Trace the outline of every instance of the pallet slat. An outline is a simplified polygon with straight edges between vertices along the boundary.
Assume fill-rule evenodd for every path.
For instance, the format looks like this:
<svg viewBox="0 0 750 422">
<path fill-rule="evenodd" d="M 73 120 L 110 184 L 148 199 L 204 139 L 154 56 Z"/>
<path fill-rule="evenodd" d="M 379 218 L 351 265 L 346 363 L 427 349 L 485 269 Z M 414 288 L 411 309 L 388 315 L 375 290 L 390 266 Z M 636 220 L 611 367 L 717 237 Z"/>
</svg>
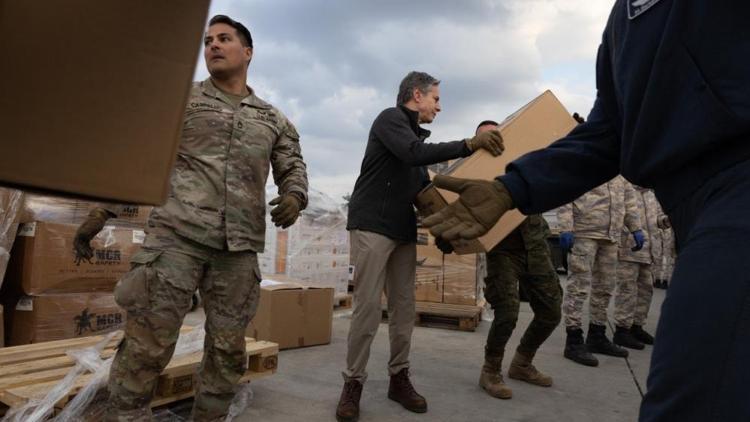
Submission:
<svg viewBox="0 0 750 422">
<path fill-rule="evenodd" d="M 97 336 L 84 339 L 76 339 L 12 347 L 3 350 L 0 358 L 12 363 L 6 366 L 0 365 L 0 402 L 8 406 L 21 406 L 32 398 L 43 396 L 59 383 L 62 378 L 74 367 L 74 361 L 64 353 L 68 350 L 92 346 L 102 340 L 105 336 Z M 202 350 L 194 353 L 178 357 L 171 361 L 160 376 L 158 381 L 157 394 L 152 403 L 152 407 L 191 397 L 196 379 L 197 369 L 202 358 Z M 278 344 L 246 338 L 246 347 L 248 358 L 248 369 L 242 379 L 242 383 L 274 374 L 278 364 Z M 77 378 L 67 397 L 56 404 L 56 408 L 61 408 L 92 379 L 93 374 L 84 374 Z M 122 335 L 119 335 L 110 342 L 102 353 L 103 358 L 111 357 L 115 353 L 114 349 Z M 189 331 L 192 327 L 186 327 L 181 332 Z"/>
<path fill-rule="evenodd" d="M 416 325 L 424 327 L 441 328 L 458 330 L 463 331 L 475 331 L 481 320 L 482 306 L 466 305 L 459 305 L 428 302 L 416 302 L 415 310 L 416 312 Z M 384 303 L 383 313 L 383 317 L 387 319 L 387 307 Z"/>
</svg>

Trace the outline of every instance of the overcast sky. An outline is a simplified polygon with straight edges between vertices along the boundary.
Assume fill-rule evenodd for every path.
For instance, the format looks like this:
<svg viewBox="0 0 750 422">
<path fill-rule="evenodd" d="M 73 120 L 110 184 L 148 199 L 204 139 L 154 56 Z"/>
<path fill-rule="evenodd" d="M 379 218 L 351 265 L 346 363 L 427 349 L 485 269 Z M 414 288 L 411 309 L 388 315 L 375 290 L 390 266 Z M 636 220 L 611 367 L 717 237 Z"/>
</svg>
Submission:
<svg viewBox="0 0 750 422">
<path fill-rule="evenodd" d="M 571 112 L 589 113 L 595 94 L 595 62 L 597 49 L 613 0 L 413 0 L 408 2 L 389 0 L 213 0 L 209 15 L 226 14 L 244 23 L 251 31 L 254 41 L 254 54 L 247 80 L 258 95 L 284 112 L 298 128 L 312 187 L 338 197 L 351 191 L 358 174 L 371 123 L 381 110 L 394 105 L 400 80 L 411 70 L 425 71 L 441 80 L 441 112 L 432 124 L 424 126 L 432 131 L 431 143 L 470 137 L 477 123 L 485 119 L 501 120 L 545 90 L 550 88 Z M 195 75 L 199 81 L 208 75 L 201 55 Z"/>
</svg>

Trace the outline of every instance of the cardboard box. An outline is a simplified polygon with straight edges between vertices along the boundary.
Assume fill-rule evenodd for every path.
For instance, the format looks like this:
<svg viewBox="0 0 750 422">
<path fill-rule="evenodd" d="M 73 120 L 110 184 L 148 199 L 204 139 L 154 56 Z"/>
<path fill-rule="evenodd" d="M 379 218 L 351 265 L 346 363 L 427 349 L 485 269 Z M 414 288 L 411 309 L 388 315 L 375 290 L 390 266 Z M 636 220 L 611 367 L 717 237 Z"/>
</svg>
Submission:
<svg viewBox="0 0 750 422">
<path fill-rule="evenodd" d="M 5 345 L 5 338 L 4 319 L 4 309 L 2 305 L 0 305 L 0 347 L 4 347 Z"/>
<path fill-rule="evenodd" d="M 24 195 L 21 191 L 10 189 L 0 188 L 0 287 L 2 287 L 3 281 L 10 258 L 10 252 L 15 241 L 18 225 L 21 215 L 21 211 Z"/>
<path fill-rule="evenodd" d="M 417 301 L 469 305 L 476 305 L 481 297 L 479 293 L 480 287 L 478 272 L 478 259 L 476 254 L 462 255 L 451 254 L 445 255 L 434 245 L 434 238 L 426 229 L 418 228 L 417 261 L 415 284 L 415 296 Z"/>
<path fill-rule="evenodd" d="M 112 291 L 118 279 L 130 269 L 130 259 L 139 249 L 145 235 L 143 231 L 110 226 L 106 226 L 91 242 L 95 254 L 90 262 L 85 261 L 76 265 L 73 244 L 74 236 L 77 226 L 72 225 L 44 222 L 22 224 L 11 257 L 7 279 L 9 283 L 19 286 L 26 295 L 34 295 L 55 292 L 67 292 Z"/>
<path fill-rule="evenodd" d="M 117 306 L 112 293 L 79 293 L 75 294 L 58 294 L 38 296 L 23 296 L 16 304 L 13 310 L 9 314 L 7 330 L 8 345 L 18 345 L 96 335 L 113 331 L 123 327 L 126 313 Z"/>
<path fill-rule="evenodd" d="M 122 202 L 159 205 L 164 202 L 180 136 L 186 103 L 200 48 L 210 0 L 184 0 L 173 2 L 142 0 L 115 1 L 69 0 L 64 2 L 11 1 L 0 4 L 0 54 L 13 60 L 0 60 L 0 125 L 4 142 L 0 143 L 0 184 L 55 191 Z"/>
<path fill-rule="evenodd" d="M 567 134 L 578 124 L 550 90 L 538 97 L 505 120 L 500 127 L 506 150 L 501 156 L 495 157 L 482 149 L 466 158 L 458 161 L 444 174 L 461 178 L 491 180 L 504 173 L 506 167 L 510 162 L 531 151 L 544 148 Z M 511 232 L 522 223 L 526 217 L 517 210 L 511 210 L 503 216 L 493 228 L 483 236 L 472 241 L 460 240 L 452 242 L 457 254 L 464 254 L 488 252 Z M 458 199 L 458 194 L 429 185 L 417 197 L 416 205 L 423 216 L 431 215 Z"/>
<path fill-rule="evenodd" d="M 477 305 L 481 297 L 479 290 L 481 289 L 481 284 L 477 274 L 477 254 L 460 255 L 452 254 L 450 255 L 445 255 L 445 260 L 443 268 L 443 303 L 462 305 Z"/>
<path fill-rule="evenodd" d="M 268 281 L 264 281 L 262 285 L 259 305 L 255 316 L 248 326 L 246 332 L 248 336 L 260 340 L 266 340 L 279 344 L 280 349 L 286 349 L 316 345 L 327 344 L 331 342 L 334 289 L 330 288 L 306 288 L 297 283 Z"/>
<path fill-rule="evenodd" d="M 143 229 L 146 225 L 151 211 L 153 207 L 149 206 L 127 205 L 120 206 L 101 202 L 96 202 L 64 197 L 49 196 L 34 194 L 26 194 L 24 197 L 21 223 L 40 221 L 79 225 L 87 219 L 91 210 L 99 207 L 111 209 L 115 209 L 120 213 L 117 218 L 109 219 L 107 223 L 111 225 Z"/>
</svg>

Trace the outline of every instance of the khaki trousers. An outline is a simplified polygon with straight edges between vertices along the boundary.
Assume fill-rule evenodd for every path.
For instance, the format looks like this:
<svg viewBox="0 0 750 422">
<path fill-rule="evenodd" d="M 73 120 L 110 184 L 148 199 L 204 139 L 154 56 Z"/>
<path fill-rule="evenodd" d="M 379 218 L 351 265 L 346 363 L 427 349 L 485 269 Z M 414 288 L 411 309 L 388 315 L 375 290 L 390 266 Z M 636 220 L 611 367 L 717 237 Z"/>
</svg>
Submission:
<svg viewBox="0 0 750 422">
<path fill-rule="evenodd" d="M 367 377 L 366 368 L 370 353 L 370 347 L 382 318 L 381 295 L 385 292 L 388 303 L 390 349 L 389 374 L 393 375 L 405 368 L 409 368 L 409 355 L 412 333 L 415 320 L 415 298 L 416 244 L 397 241 L 376 233 L 352 229 L 350 233 L 350 263 L 354 267 L 353 280 L 353 313 L 348 337 L 347 366 L 343 374 L 345 380 L 356 380 L 364 383 Z"/>
</svg>

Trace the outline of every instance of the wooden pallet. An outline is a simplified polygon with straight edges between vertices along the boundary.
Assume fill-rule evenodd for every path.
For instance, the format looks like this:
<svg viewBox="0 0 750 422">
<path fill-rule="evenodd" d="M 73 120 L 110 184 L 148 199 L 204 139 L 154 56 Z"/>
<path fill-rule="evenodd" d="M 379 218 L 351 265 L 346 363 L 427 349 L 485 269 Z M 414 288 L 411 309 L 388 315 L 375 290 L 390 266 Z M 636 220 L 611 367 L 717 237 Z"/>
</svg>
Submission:
<svg viewBox="0 0 750 422">
<path fill-rule="evenodd" d="M 353 303 L 353 297 L 351 294 L 347 294 L 334 298 L 334 309 L 340 310 L 344 309 L 348 309 L 352 307 Z"/>
<path fill-rule="evenodd" d="M 36 397 L 42 397 L 54 387 L 74 366 L 74 361 L 65 354 L 66 351 L 92 346 L 103 340 L 104 336 L 90 337 L 25 345 L 0 349 L 0 401 L 3 405 L 12 407 L 22 405 Z M 172 359 L 159 378 L 155 397 L 151 405 L 154 407 L 191 397 L 197 380 L 196 372 L 202 357 L 201 351 Z M 278 366 L 278 344 L 246 338 L 246 346 L 248 357 L 248 369 L 240 382 L 244 382 L 272 375 Z M 65 398 L 56 403 L 55 407 L 60 410 L 84 387 L 94 375 L 85 373 L 77 378 L 73 387 Z M 102 353 L 103 359 L 112 356 L 121 337 L 119 333 L 106 346 Z"/>
<path fill-rule="evenodd" d="M 482 306 L 466 305 L 459 305 L 418 301 L 416 304 L 416 325 L 424 327 L 450 329 L 464 331 L 475 331 L 481 320 Z M 387 310 L 384 304 L 383 317 L 387 319 Z"/>
</svg>

